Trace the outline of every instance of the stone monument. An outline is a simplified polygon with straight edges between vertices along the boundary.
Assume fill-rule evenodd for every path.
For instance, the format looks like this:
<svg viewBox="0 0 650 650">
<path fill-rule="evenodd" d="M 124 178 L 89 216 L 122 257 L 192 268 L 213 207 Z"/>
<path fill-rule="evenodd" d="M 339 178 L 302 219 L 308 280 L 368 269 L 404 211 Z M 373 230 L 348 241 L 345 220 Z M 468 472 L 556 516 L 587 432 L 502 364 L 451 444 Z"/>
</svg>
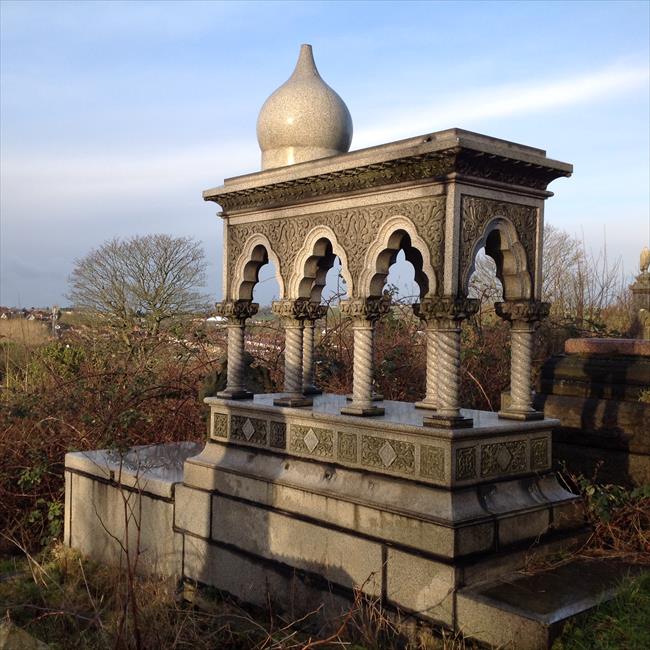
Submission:
<svg viewBox="0 0 650 650">
<path fill-rule="evenodd" d="M 633 324 L 633 331 L 639 338 L 650 339 L 650 271 L 648 270 L 650 266 L 650 249 L 644 247 L 640 255 L 640 272 L 635 281 L 630 287 L 632 294 Z"/>
<path fill-rule="evenodd" d="M 228 385 L 217 396 L 205 399 L 210 410 L 208 440 L 198 455 L 184 447 L 172 473 L 156 469 L 141 496 L 159 504 L 161 514 L 144 537 L 168 559 L 163 571 L 228 592 L 245 602 L 282 609 L 295 618 L 316 610 L 329 619 L 350 607 L 356 590 L 380 599 L 386 612 L 455 629 L 492 644 L 532 648 L 546 647 L 563 615 L 548 611 L 548 600 L 535 599 L 532 614 L 521 602 L 506 604 L 498 599 L 528 587 L 511 574 L 525 565 L 531 553 L 542 556 L 573 544 L 584 529 L 579 500 L 560 485 L 551 468 L 553 421 L 532 406 L 531 355 L 534 327 L 549 312 L 541 299 L 542 237 L 547 186 L 555 179 L 572 175 L 571 165 L 548 158 L 544 151 L 455 128 L 351 152 L 352 120 L 343 100 L 319 77 L 310 46 L 303 44 L 294 74 L 264 104 L 257 123 L 263 170 L 226 180 L 222 186 L 204 191 L 204 200 L 219 204 L 224 222 L 223 297 L 216 310 L 228 320 Z M 496 312 L 511 325 L 511 391 L 499 414 L 463 408 L 459 396 L 462 321 L 475 313 L 478 304 L 466 294 L 476 255 L 482 247 L 494 259 L 505 295 Z M 413 265 L 421 297 L 413 310 L 426 325 L 427 355 L 426 396 L 417 404 L 381 400 L 372 390 L 375 325 L 391 307 L 383 291 L 389 268 L 401 250 Z M 338 256 L 349 297 L 340 307 L 352 320 L 354 335 L 353 396 L 322 394 L 313 383 L 314 324 L 325 314 L 320 300 L 327 273 Z M 250 394 L 243 377 L 246 321 L 258 310 L 252 295 L 261 267 L 270 260 L 277 268 L 280 299 L 273 304 L 285 333 L 284 391 L 278 394 Z M 88 490 L 100 489 L 107 514 L 112 502 L 108 489 L 133 489 L 134 480 L 99 455 L 92 462 L 107 469 L 94 471 L 86 455 L 70 454 L 66 460 L 66 542 L 97 556 L 107 553 L 103 536 L 88 505 Z M 135 450 L 130 467 L 151 453 Z"/>
</svg>

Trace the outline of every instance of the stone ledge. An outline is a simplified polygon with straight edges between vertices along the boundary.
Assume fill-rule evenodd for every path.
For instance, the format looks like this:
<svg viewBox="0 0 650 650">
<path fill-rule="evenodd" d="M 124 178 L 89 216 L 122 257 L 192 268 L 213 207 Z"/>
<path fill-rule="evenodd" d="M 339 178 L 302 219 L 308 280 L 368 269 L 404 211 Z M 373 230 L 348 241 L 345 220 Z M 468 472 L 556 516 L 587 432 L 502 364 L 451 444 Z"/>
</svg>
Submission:
<svg viewBox="0 0 650 650">
<path fill-rule="evenodd" d="M 565 353 L 570 354 L 606 355 L 615 356 L 621 355 L 650 357 L 650 340 L 636 339 L 592 338 L 579 338 L 575 339 L 568 339 L 565 343 Z"/>
</svg>

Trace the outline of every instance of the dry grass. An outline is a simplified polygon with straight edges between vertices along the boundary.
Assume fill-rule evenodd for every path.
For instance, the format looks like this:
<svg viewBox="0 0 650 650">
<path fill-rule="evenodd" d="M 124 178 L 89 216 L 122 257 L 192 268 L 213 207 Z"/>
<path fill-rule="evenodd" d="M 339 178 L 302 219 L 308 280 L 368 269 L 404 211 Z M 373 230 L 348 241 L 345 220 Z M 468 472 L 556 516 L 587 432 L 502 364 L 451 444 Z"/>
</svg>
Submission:
<svg viewBox="0 0 650 650">
<path fill-rule="evenodd" d="M 0 319 L 0 340 L 7 339 L 13 342 L 29 346 L 36 346 L 47 342 L 51 337 L 51 330 L 47 323 L 39 321 L 32 321 L 22 318 L 13 318 L 9 319 Z"/>
</svg>

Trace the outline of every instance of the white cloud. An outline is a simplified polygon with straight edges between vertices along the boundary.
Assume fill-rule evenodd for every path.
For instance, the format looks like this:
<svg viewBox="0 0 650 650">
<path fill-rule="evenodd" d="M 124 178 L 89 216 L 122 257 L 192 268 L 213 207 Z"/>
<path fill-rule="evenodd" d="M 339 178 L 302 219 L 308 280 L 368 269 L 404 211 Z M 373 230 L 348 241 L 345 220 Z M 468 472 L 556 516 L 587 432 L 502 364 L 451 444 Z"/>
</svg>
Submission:
<svg viewBox="0 0 650 650">
<path fill-rule="evenodd" d="M 604 99 L 618 93 L 627 92 L 647 86 L 650 76 L 650 68 L 638 66 L 609 66 L 595 72 L 546 82 L 501 85 L 478 89 L 439 103 L 432 97 L 430 105 L 417 108 L 405 101 L 400 112 L 383 115 L 381 121 L 374 126 L 360 131 L 355 137 L 354 146 L 359 148 L 473 122 L 504 118 L 516 115 L 527 114 Z"/>
</svg>

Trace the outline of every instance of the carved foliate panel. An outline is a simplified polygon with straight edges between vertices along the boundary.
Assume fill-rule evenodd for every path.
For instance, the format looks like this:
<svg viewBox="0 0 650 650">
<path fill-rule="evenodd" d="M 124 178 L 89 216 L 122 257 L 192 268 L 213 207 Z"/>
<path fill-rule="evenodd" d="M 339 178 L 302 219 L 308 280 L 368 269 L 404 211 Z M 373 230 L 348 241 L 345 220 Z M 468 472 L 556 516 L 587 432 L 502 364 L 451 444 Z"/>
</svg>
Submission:
<svg viewBox="0 0 650 650">
<path fill-rule="evenodd" d="M 230 439 L 235 440 L 264 445 L 267 441 L 267 424 L 266 420 L 241 416 L 232 416 L 231 421 Z"/>
<path fill-rule="evenodd" d="M 530 206 L 472 196 L 463 195 L 461 201 L 460 256 L 461 279 L 465 283 L 469 280 L 469 271 L 473 260 L 472 255 L 475 245 L 482 235 L 488 222 L 497 217 L 502 217 L 510 221 L 515 228 L 519 241 L 525 250 L 528 271 L 534 276 L 535 252 L 537 225 L 537 208 Z"/>
<path fill-rule="evenodd" d="M 415 446 L 411 443 L 390 439 L 376 437 L 367 435 L 363 435 L 361 449 L 361 464 L 370 467 L 376 467 L 393 471 L 411 474 L 415 473 Z"/>
<path fill-rule="evenodd" d="M 549 440 L 546 438 L 542 438 L 538 439 L 531 440 L 530 462 L 531 470 L 535 471 L 547 469 L 549 466 L 548 454 L 549 450 Z"/>
<path fill-rule="evenodd" d="M 356 463 L 357 461 L 357 434 L 340 432 L 338 434 L 338 460 Z"/>
<path fill-rule="evenodd" d="M 286 424 L 282 422 L 271 421 L 269 425 L 270 430 L 269 433 L 270 442 L 269 443 L 270 447 L 278 449 L 286 449 Z"/>
<path fill-rule="evenodd" d="M 422 444 L 420 452 L 420 476 L 442 481 L 445 477 L 444 452 L 442 448 Z"/>
<path fill-rule="evenodd" d="M 486 444 L 481 447 L 481 476 L 484 477 L 522 472 L 526 471 L 527 467 L 526 453 L 527 447 L 527 441 L 525 440 L 503 442 Z"/>
<path fill-rule="evenodd" d="M 476 477 L 476 447 L 464 447 L 456 450 L 456 480 L 460 481 L 472 479 Z"/>
<path fill-rule="evenodd" d="M 243 224 L 228 225 L 229 258 L 228 263 L 228 284 L 232 282 L 233 270 L 248 238 L 257 232 L 266 236 L 278 257 L 280 266 L 277 270 L 287 287 L 299 248 L 296 242 L 302 242 L 310 230 L 318 225 L 328 226 L 336 233 L 339 243 L 345 251 L 352 280 L 356 284 L 364 264 L 365 252 L 375 238 L 382 223 L 393 216 L 402 216 L 412 221 L 418 233 L 427 244 L 432 265 L 437 274 L 442 277 L 444 237 L 445 197 L 439 196 L 344 210 Z"/>
<path fill-rule="evenodd" d="M 219 413 L 214 413 L 212 420 L 212 436 L 214 437 L 227 438 L 228 424 L 228 419 L 227 415 Z"/>
<path fill-rule="evenodd" d="M 290 430 L 290 446 L 291 450 L 297 453 L 306 454 L 323 457 L 332 457 L 334 452 L 333 439 L 333 431 L 314 427 L 310 427 L 298 425 L 291 425 Z"/>
</svg>

